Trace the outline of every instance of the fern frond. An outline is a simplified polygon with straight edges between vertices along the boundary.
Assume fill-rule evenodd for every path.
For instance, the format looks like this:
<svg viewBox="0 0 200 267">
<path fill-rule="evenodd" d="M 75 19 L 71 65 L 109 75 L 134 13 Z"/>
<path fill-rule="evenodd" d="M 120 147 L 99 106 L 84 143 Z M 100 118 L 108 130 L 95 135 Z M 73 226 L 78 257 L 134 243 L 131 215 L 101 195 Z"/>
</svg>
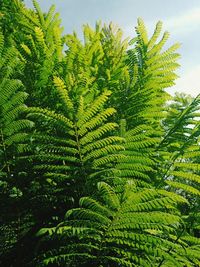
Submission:
<svg viewBox="0 0 200 267">
<path fill-rule="evenodd" d="M 116 113 L 116 110 L 113 108 L 108 108 L 98 113 L 97 115 L 87 122 L 85 124 L 81 125 L 81 130 L 80 128 L 79 133 L 81 136 L 85 134 L 88 130 L 92 130 L 94 128 L 98 125 L 106 121 L 107 121 L 107 119 L 115 113 Z"/>
<path fill-rule="evenodd" d="M 55 5 L 52 5 L 49 10 L 46 16 L 45 21 L 45 27 L 48 28 L 50 23 L 52 22 L 53 17 L 55 10 Z"/>
<path fill-rule="evenodd" d="M 2 31 L 0 31 L 0 55 L 1 55 L 3 50 L 4 44 L 4 37 Z"/>
<path fill-rule="evenodd" d="M 91 132 L 88 132 L 85 136 L 80 139 L 80 143 L 81 145 L 85 145 L 92 142 L 96 139 L 100 138 L 101 137 L 106 133 L 114 130 L 119 126 L 115 123 L 109 122 L 111 123 L 107 123 L 102 126 L 101 125 L 98 129 Z"/>
<path fill-rule="evenodd" d="M 83 118 L 80 118 L 78 125 L 78 126 L 82 125 L 91 119 L 95 115 L 108 99 L 108 98 L 111 94 L 111 92 L 110 91 L 106 91 L 98 97 L 93 103 L 90 108 L 86 111 Z"/>
<path fill-rule="evenodd" d="M 140 17 L 138 20 L 138 25 L 136 29 L 136 30 L 138 33 L 140 37 L 144 44 L 145 45 L 147 45 L 148 41 L 148 37 L 146 28 L 144 23 L 142 19 Z"/>
<path fill-rule="evenodd" d="M 36 13 L 39 19 L 42 26 L 44 27 L 45 23 L 44 16 L 42 11 L 37 1 L 35 0 L 33 0 L 33 4 L 36 11 Z"/>
<path fill-rule="evenodd" d="M 39 27 L 35 27 L 35 32 L 36 40 L 38 41 L 39 45 L 41 45 L 45 50 L 46 48 L 46 46 L 44 36 L 43 30 Z"/>
<path fill-rule="evenodd" d="M 151 49 L 154 45 L 160 35 L 162 28 L 162 23 L 160 20 L 156 25 L 154 32 L 148 43 L 148 48 Z"/>
<path fill-rule="evenodd" d="M 170 197 L 162 197 L 159 192 L 154 189 L 148 190 L 135 191 L 135 187 L 131 186 L 126 186 L 126 192 L 123 192 L 121 196 L 116 194 L 112 187 L 102 181 L 98 186 L 98 200 L 90 197 L 82 198 L 80 201 L 81 208 L 76 208 L 68 211 L 66 215 L 66 219 L 64 223 L 57 226 L 57 231 L 52 234 L 52 230 L 42 230 L 42 232 L 49 233 L 49 238 L 53 241 L 56 236 L 65 242 L 65 251 L 60 247 L 55 249 L 56 255 L 61 255 L 60 259 L 63 259 L 64 254 L 67 256 L 70 251 L 71 246 L 75 237 L 77 238 L 77 245 L 73 246 L 73 252 L 78 255 L 82 252 L 83 247 L 86 254 L 85 261 L 86 264 L 95 264 L 91 259 L 95 256 L 95 260 L 98 260 L 99 264 L 112 264 L 115 262 L 124 266 L 152 266 L 159 265 L 162 260 L 177 266 L 186 249 L 189 256 L 185 262 L 191 263 L 192 254 L 197 260 L 197 255 L 188 248 L 182 248 L 182 241 L 174 240 L 174 233 L 180 226 L 182 222 L 179 216 L 175 215 L 168 210 L 168 207 L 173 207 L 177 203 Z M 74 256 L 74 262 L 80 261 L 79 256 Z M 98 247 L 98 254 L 96 257 L 96 247 Z M 66 257 L 63 263 L 68 262 Z M 84 247 L 84 243 L 89 245 Z"/>
<path fill-rule="evenodd" d="M 187 173 L 182 171 L 171 171 L 173 172 L 169 172 L 176 177 L 177 177 L 191 181 L 193 181 L 199 183 L 200 183 L 200 176 L 196 174 L 188 172 Z M 192 169 L 191 168 L 191 165 L 189 164 L 188 163 L 188 168 Z M 186 163 L 185 167 L 187 165 Z M 192 167 L 194 167 L 193 164 Z"/>
<path fill-rule="evenodd" d="M 43 115 L 50 118 L 54 120 L 57 120 L 62 123 L 63 127 L 72 128 L 73 128 L 73 122 L 72 122 L 66 117 L 64 115 L 58 114 L 56 112 L 46 109 L 44 109 L 36 107 L 32 107 L 27 110 L 28 112 L 28 116 L 31 117 L 36 116 L 40 115 L 39 116 Z M 69 133 L 73 134 L 73 133 L 69 131 Z"/>
<path fill-rule="evenodd" d="M 183 190 L 183 192 L 186 192 L 190 194 L 199 196 L 200 194 L 200 190 L 197 189 L 192 186 L 191 186 L 187 184 L 182 183 L 174 181 L 166 181 L 167 184 L 175 188 Z"/>
<path fill-rule="evenodd" d="M 66 87 L 64 83 L 60 78 L 55 76 L 53 80 L 54 84 L 56 87 L 64 106 L 66 109 L 66 113 L 73 112 L 73 104 L 69 97 Z"/>
</svg>

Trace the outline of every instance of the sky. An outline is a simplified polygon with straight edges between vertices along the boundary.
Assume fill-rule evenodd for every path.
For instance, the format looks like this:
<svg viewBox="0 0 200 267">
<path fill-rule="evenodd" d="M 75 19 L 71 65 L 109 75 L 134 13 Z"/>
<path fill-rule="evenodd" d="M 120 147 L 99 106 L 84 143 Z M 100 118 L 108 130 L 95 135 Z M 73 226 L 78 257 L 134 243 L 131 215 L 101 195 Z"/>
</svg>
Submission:
<svg viewBox="0 0 200 267">
<path fill-rule="evenodd" d="M 170 37 L 166 47 L 171 45 L 177 42 L 181 43 L 181 47 L 178 52 L 181 54 L 181 58 L 179 62 L 181 66 L 177 73 L 179 77 L 176 82 L 176 85 L 168 90 L 172 94 L 177 91 L 196 96 L 200 93 L 200 0 L 117 0 L 38 0 L 38 2 L 45 13 L 53 3 L 56 5 L 56 9 L 60 14 L 64 28 L 64 33 L 69 34 L 76 31 L 81 38 L 82 25 L 87 24 L 94 26 L 96 21 L 100 20 L 104 23 L 112 22 L 120 27 L 123 31 L 125 37 L 129 36 L 134 38 L 135 34 L 134 29 L 137 23 L 137 18 L 140 17 L 144 20 L 146 27 L 151 35 L 156 23 L 160 20 L 163 22 L 163 30 L 166 30 L 170 32 Z M 33 7 L 31 0 L 24 0 L 27 7 Z"/>
</svg>

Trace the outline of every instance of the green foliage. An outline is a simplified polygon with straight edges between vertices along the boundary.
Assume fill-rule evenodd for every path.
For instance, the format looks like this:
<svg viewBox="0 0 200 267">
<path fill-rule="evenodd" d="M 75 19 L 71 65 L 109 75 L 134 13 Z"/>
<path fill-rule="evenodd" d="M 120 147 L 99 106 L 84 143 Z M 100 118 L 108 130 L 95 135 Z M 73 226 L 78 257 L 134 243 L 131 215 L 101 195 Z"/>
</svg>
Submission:
<svg viewBox="0 0 200 267">
<path fill-rule="evenodd" d="M 123 194 L 117 195 L 109 185 L 103 182 L 98 183 L 98 194 L 99 201 L 90 197 L 84 197 L 79 200 L 80 208 L 76 208 L 68 211 L 65 216 L 66 221 L 53 228 L 48 228 L 40 230 L 39 235 L 47 234 L 52 238 L 51 242 L 56 243 L 57 238 L 62 244 L 57 252 L 53 249 L 44 255 L 45 259 L 42 261 L 42 265 L 53 266 L 110 266 L 158 266 L 162 262 L 163 266 L 193 266 L 191 263 L 195 254 L 199 260 L 198 251 L 198 247 L 190 247 L 187 242 L 187 237 L 184 241 L 179 238 L 182 232 L 182 221 L 176 211 L 177 202 L 170 196 L 163 195 L 159 190 L 151 189 L 138 190 L 130 180 L 125 186 Z"/>
<path fill-rule="evenodd" d="M 136 124 L 137 125 L 143 122 L 151 125 L 155 128 L 160 129 L 160 121 L 165 115 L 163 106 L 166 101 L 170 99 L 170 95 L 163 90 L 166 88 L 174 85 L 174 80 L 178 77 L 174 72 L 179 65 L 177 61 L 179 54 L 175 52 L 179 48 L 179 44 L 175 44 L 163 52 L 163 48 L 169 36 L 168 32 L 164 33 L 160 41 L 158 39 L 162 29 L 162 23 L 158 22 L 151 38 L 148 38 L 147 31 L 142 20 L 138 18 L 138 24 L 136 28 L 136 37 L 130 41 L 130 44 L 135 46 L 127 51 L 126 63 L 129 68 L 130 80 L 130 86 L 127 98 L 127 110 L 126 119 L 130 125 Z"/>
<path fill-rule="evenodd" d="M 124 150 L 123 143 L 123 138 L 113 134 L 118 125 L 108 119 L 117 111 L 113 108 L 105 108 L 105 103 L 107 102 L 111 92 L 106 90 L 93 101 L 87 104 L 87 96 L 80 96 L 78 103 L 72 101 L 64 83 L 59 77 L 54 77 L 54 84 L 59 96 L 63 111 L 62 114 L 49 110 L 40 108 L 28 108 L 28 117 L 36 121 L 41 119 L 42 123 L 51 124 L 53 130 L 48 134 L 44 134 L 44 127 L 40 124 L 41 131 L 32 135 L 32 144 L 22 145 L 21 151 L 27 151 L 32 149 L 33 155 L 25 157 L 29 160 L 34 160 L 34 169 L 38 171 L 38 175 L 43 175 L 47 180 L 51 179 L 56 188 L 64 189 L 64 183 L 68 182 L 68 188 L 67 193 L 72 195 L 78 202 L 79 197 L 93 188 L 100 179 L 107 179 L 106 177 L 111 175 L 112 171 L 113 165 L 119 158 L 124 157 L 118 151 Z M 76 187 L 79 183 L 79 188 Z"/>
<path fill-rule="evenodd" d="M 119 169 L 121 173 L 120 177 L 128 179 L 132 178 L 139 187 L 141 186 L 150 187 L 154 183 L 152 175 L 155 171 L 156 163 L 154 157 L 155 157 L 154 153 L 155 146 L 160 139 L 156 136 L 151 136 L 155 132 L 152 127 L 144 124 L 141 124 L 128 131 L 124 131 L 123 136 L 126 140 L 125 145 L 125 150 L 123 153 L 125 157 L 119 160 L 117 165 L 117 169 Z M 122 120 L 121 125 L 122 129 L 124 126 Z"/>
<path fill-rule="evenodd" d="M 122 31 L 111 23 L 107 26 L 98 22 L 93 30 L 88 24 L 83 26 L 83 42 L 75 33 L 71 35 L 62 35 L 61 21 L 53 5 L 47 13 L 43 13 L 37 1 L 33 1 L 34 9 L 27 9 L 21 0 L 7 1 L 0 4 L 0 24 L 2 31 L 0 35 L 0 186 L 1 213 L 0 265 L 5 266 L 148 266 L 156 267 L 185 266 L 197 267 L 200 263 L 200 222 L 200 188 L 199 133 L 200 97 L 193 98 L 183 95 L 170 96 L 164 89 L 174 85 L 179 55 L 176 51 L 180 44 L 173 45 L 165 50 L 166 42 L 169 36 L 168 31 L 161 35 L 162 23 L 158 22 L 150 39 L 142 19 L 138 19 L 135 36 L 132 40 L 123 39 Z"/>
<path fill-rule="evenodd" d="M 164 126 L 166 129 L 166 133 L 161 142 L 159 148 L 163 163 L 160 167 L 159 173 L 162 173 L 162 186 L 167 186 L 169 190 L 181 195 L 188 199 L 190 206 L 182 211 L 183 212 L 187 227 L 190 229 L 190 233 L 199 236 L 199 222 L 198 218 L 199 206 L 200 184 L 199 161 L 199 107 L 200 101 L 199 95 L 193 99 L 191 97 L 182 95 L 176 95 L 173 102 L 169 106 L 168 116 L 164 122 Z"/>
<path fill-rule="evenodd" d="M 23 91 L 23 86 L 20 80 L 14 78 L 16 73 L 20 67 L 19 55 L 17 50 L 13 47 L 9 47 L 4 44 L 4 38 L 1 31 L 0 34 L 0 100 L 0 193 L 0 201 L 1 215 L 0 219 L 2 236 L 1 234 L 1 254 L 7 252 L 17 240 L 19 232 L 22 230 L 21 227 L 17 221 L 17 218 L 13 218 L 12 212 L 15 207 L 16 203 L 20 201 L 23 196 L 23 192 L 18 179 L 20 179 L 20 172 L 23 171 L 19 166 L 17 167 L 18 160 L 17 145 L 27 142 L 28 131 L 30 131 L 33 126 L 33 122 L 25 118 L 24 112 L 26 108 L 24 102 L 27 97 L 27 93 Z"/>
<path fill-rule="evenodd" d="M 18 53 L 14 48 L 10 47 L 8 48 L 4 47 L 4 39 L 2 33 L 0 33 L 0 55 L 1 59 L 0 66 L 1 73 L 0 88 L 0 93 L 1 97 L 0 102 L 0 129 L 1 137 L 0 142 L 1 168 L 1 177 L 6 176 L 11 176 L 10 164 L 12 166 L 12 159 L 16 150 L 15 147 L 17 143 L 23 143 L 26 139 L 27 134 L 28 136 L 27 130 L 33 126 L 33 122 L 23 118 L 22 113 L 24 113 L 26 109 L 24 102 L 27 97 L 27 93 L 22 91 L 23 86 L 20 80 L 15 79 L 11 78 L 13 77 L 17 67 L 16 63 L 18 60 Z"/>
<path fill-rule="evenodd" d="M 47 14 L 43 14 L 37 2 L 33 0 L 34 8 L 35 10 L 28 9 L 21 3 L 17 0 L 15 0 L 15 5 L 18 6 L 19 14 L 16 15 L 20 29 L 20 32 L 16 33 L 15 36 L 16 47 L 21 54 L 25 67 L 24 74 L 20 77 L 29 94 L 27 104 L 45 107 L 48 106 L 53 107 L 50 103 L 54 103 L 55 96 L 51 90 L 52 84 L 52 75 L 57 75 L 62 70 L 63 50 L 64 42 L 66 38 L 60 34 L 62 34 L 62 29 L 60 26 L 60 21 L 59 14 L 54 12 L 56 7 L 52 6 Z"/>
</svg>

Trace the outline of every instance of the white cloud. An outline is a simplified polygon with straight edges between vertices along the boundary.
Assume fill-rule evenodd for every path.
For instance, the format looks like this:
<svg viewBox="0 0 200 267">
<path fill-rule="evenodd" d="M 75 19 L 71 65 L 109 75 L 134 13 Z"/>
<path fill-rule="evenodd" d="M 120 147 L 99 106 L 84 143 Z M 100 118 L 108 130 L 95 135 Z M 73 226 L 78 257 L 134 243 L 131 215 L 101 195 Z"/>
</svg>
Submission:
<svg viewBox="0 0 200 267">
<path fill-rule="evenodd" d="M 196 7 L 186 11 L 184 13 L 178 14 L 177 15 L 177 16 L 168 17 L 164 19 L 160 18 L 163 23 L 163 29 L 168 31 L 174 35 L 182 35 L 187 34 L 200 29 L 200 7 Z M 155 24 L 160 19 L 155 19 L 149 20 L 145 20 L 145 24 L 147 28 L 149 33 L 152 33 L 155 28 Z M 134 31 L 134 27 L 131 25 L 124 25 L 123 29 L 125 37 L 126 36 L 133 36 Z"/>
<path fill-rule="evenodd" d="M 186 33 L 199 29 L 200 25 L 200 7 L 196 7 L 198 8 L 194 8 L 186 12 L 181 15 L 174 17 L 169 18 L 165 20 L 164 21 L 165 28 L 172 32 L 174 33 L 172 34 L 181 34 Z"/>
<path fill-rule="evenodd" d="M 181 78 L 177 79 L 176 85 L 168 90 L 170 93 L 179 92 L 183 92 L 187 94 L 189 94 L 193 96 L 198 96 L 196 95 L 200 94 L 200 65 L 198 65 L 196 66 L 184 74 L 182 74 Z"/>
</svg>

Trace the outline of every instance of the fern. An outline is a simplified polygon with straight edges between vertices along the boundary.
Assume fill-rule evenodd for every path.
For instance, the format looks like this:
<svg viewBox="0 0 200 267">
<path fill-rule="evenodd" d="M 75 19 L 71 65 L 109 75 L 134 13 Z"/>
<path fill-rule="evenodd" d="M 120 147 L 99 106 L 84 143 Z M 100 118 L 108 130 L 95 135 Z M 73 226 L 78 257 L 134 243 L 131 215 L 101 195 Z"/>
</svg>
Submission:
<svg viewBox="0 0 200 267">
<path fill-rule="evenodd" d="M 62 34 L 59 16 L 53 5 L 47 13 L 43 13 L 37 2 L 33 0 L 34 10 L 27 9 L 20 0 L 6 0 L 1 5 L 1 24 L 5 37 L 0 36 L 0 96 L 0 179 L 2 216 L 5 220 L 1 229 L 4 233 L 0 240 L 3 248 L 3 257 L 0 261 L 0 265 L 13 266 L 43 265 L 54 266 L 184 266 L 199 266 L 199 193 L 200 170 L 199 154 L 199 96 L 194 99 L 179 94 L 173 98 L 164 90 L 174 84 L 179 55 L 176 51 L 180 44 L 175 44 L 165 50 L 164 47 L 169 37 L 168 31 L 161 35 L 162 23 L 158 22 L 152 37 L 148 37 L 148 32 L 142 19 L 138 19 L 135 37 L 128 43 L 127 39 L 123 40 L 122 31 L 112 24 L 102 26 L 99 21 L 93 30 L 88 24 L 83 27 L 83 41 L 79 40 L 76 33 L 66 36 Z M 41 227 L 42 242 L 38 243 L 34 235 Z M 35 248 L 37 260 L 33 261 Z M 63 217 L 65 209 L 67 212 L 63 222 Z M 5 239 L 10 241 L 4 245 Z"/>
<path fill-rule="evenodd" d="M 124 149 L 123 144 L 124 140 L 123 138 L 113 134 L 118 126 L 117 123 L 109 122 L 110 118 L 116 111 L 112 108 L 106 108 L 104 107 L 110 96 L 110 92 L 105 90 L 102 94 L 89 104 L 84 101 L 86 97 L 80 96 L 79 103 L 73 103 L 63 81 L 59 78 L 55 78 L 56 89 L 63 104 L 63 115 L 50 110 L 39 108 L 31 108 L 27 109 L 28 117 L 34 120 L 36 124 L 44 129 L 45 125 L 51 125 L 51 129 L 47 128 L 48 133 L 44 135 L 43 132 L 32 135 L 32 145 L 21 146 L 21 151 L 32 151 L 32 156 L 24 156 L 30 161 L 34 160 L 36 169 L 45 176 L 51 177 L 58 184 L 61 176 L 61 187 L 65 176 L 70 183 L 68 176 L 71 177 L 71 185 L 75 188 L 77 183 L 81 183 L 83 187 L 78 194 L 83 194 L 82 190 L 90 190 L 90 185 L 92 189 L 96 183 L 94 179 L 95 173 L 97 173 L 96 177 L 97 181 L 102 177 L 110 176 L 112 167 L 111 163 L 116 163 L 118 159 L 124 157 L 119 152 Z M 75 113 L 75 104 L 77 105 L 77 113 Z M 102 176 L 97 176 L 100 171 Z M 85 183 L 88 184 L 85 188 Z M 71 193 L 74 191 L 70 189 Z"/>
<path fill-rule="evenodd" d="M 18 23 L 22 29 L 19 35 L 17 33 L 15 37 L 17 47 L 20 52 L 26 67 L 25 70 L 22 82 L 26 87 L 29 94 L 27 104 L 45 107 L 50 103 L 47 99 L 47 95 L 52 98 L 52 104 L 55 97 L 53 87 L 53 76 L 57 76 L 62 65 L 62 61 L 64 56 L 63 51 L 63 47 L 65 38 L 62 34 L 62 31 L 60 27 L 60 20 L 58 15 L 55 11 L 54 7 L 51 8 L 47 14 L 43 14 L 37 1 L 33 1 L 35 11 L 25 8 L 24 4 L 20 3 L 18 7 L 21 15 L 18 19 Z M 31 69 L 36 69 L 32 73 Z M 53 104 L 49 106 L 52 108 Z"/>
<path fill-rule="evenodd" d="M 98 185 L 98 200 L 90 197 L 84 197 L 80 199 L 80 208 L 69 210 L 66 214 L 64 222 L 59 224 L 58 227 L 41 229 L 39 235 L 47 234 L 52 242 L 56 242 L 57 239 L 62 240 L 60 246 L 51 251 L 46 252 L 43 256 L 42 263 L 46 266 L 55 266 L 77 264 L 84 266 L 89 265 L 94 266 L 98 265 L 109 266 L 158 266 L 161 261 L 168 266 L 172 265 L 179 266 L 192 265 L 194 258 L 200 259 L 197 253 L 198 249 L 187 244 L 187 237 L 182 240 L 175 239 L 175 232 L 180 230 L 182 222 L 178 215 L 173 214 L 173 207 L 177 206 L 173 198 L 169 196 L 162 196 L 156 189 L 145 189 L 137 192 L 135 185 L 131 183 L 127 183 L 123 194 L 117 195 L 109 185 L 101 181 Z M 183 255 L 187 255 L 183 260 Z"/>
<path fill-rule="evenodd" d="M 170 181 L 171 185 L 176 186 L 183 182 L 184 191 L 187 190 L 187 185 L 190 193 L 195 192 L 195 194 L 198 194 L 198 185 L 200 181 L 200 176 L 198 175 L 199 167 L 198 163 L 195 159 L 196 155 L 192 152 L 198 150 L 198 145 L 199 125 L 197 111 L 199 108 L 199 95 L 195 99 L 184 103 L 187 105 L 184 109 L 180 106 L 180 112 L 177 108 L 177 114 L 173 114 L 178 118 L 172 121 L 171 118 L 171 114 L 169 113 L 169 116 L 166 121 L 166 124 L 169 128 L 160 145 L 160 149 L 167 149 L 169 154 L 168 162 L 170 163 L 165 166 L 166 169 L 164 179 L 169 180 L 175 179 L 177 181 Z M 192 183 L 195 188 L 193 191 L 191 187 Z M 182 105 L 178 101 L 176 105 Z M 173 108 L 169 111 L 173 113 Z M 189 154 L 191 150 L 192 154 Z"/>
<path fill-rule="evenodd" d="M 146 28 L 142 20 L 138 18 L 138 25 L 136 28 L 136 33 L 137 35 L 134 40 L 136 44 L 134 48 L 127 51 L 126 63 L 129 67 L 131 92 L 130 92 L 128 97 L 131 101 L 127 108 L 127 116 L 128 126 L 135 125 L 143 121 L 152 125 L 160 130 L 160 119 L 164 118 L 165 116 L 163 105 L 170 97 L 163 89 L 172 86 L 177 76 L 174 72 L 179 65 L 176 62 L 179 56 L 175 51 L 179 46 L 178 44 L 174 45 L 165 51 L 163 52 L 163 47 L 168 38 L 168 32 L 164 33 L 162 38 L 157 44 L 156 42 L 160 34 L 162 27 L 162 23 L 159 21 L 151 38 L 148 39 Z M 148 112 L 150 108 L 152 112 Z"/>
<path fill-rule="evenodd" d="M 3 168 L 0 170 L 2 171 L 7 168 L 9 171 L 9 165 L 7 157 L 7 150 L 10 146 L 19 142 L 24 142 L 26 134 L 22 131 L 29 129 L 33 126 L 32 122 L 26 119 L 21 116 L 24 111 L 25 111 L 26 107 L 24 104 L 24 101 L 27 97 L 27 93 L 23 92 L 22 89 L 23 86 L 20 80 L 12 79 L 9 77 L 13 70 L 13 61 L 17 62 L 17 58 L 18 52 L 13 49 L 13 54 L 15 52 L 15 58 L 9 60 L 10 49 L 3 48 L 0 55 L 1 57 L 0 68 L 4 76 L 1 77 L 0 84 L 0 93 L 1 97 L 0 102 L 0 109 L 1 115 L 0 113 L 1 143 L 1 147 L 5 163 L 2 163 Z M 1 44 L 2 42 L 2 48 L 4 45 L 3 34 L 0 34 Z M 4 70 L 7 69 L 7 72 Z"/>
<path fill-rule="evenodd" d="M 199 147 L 198 143 L 199 135 L 199 96 L 193 99 L 184 95 L 177 95 L 175 97 L 173 102 L 169 105 L 168 116 L 164 122 L 164 126 L 166 130 L 166 133 L 158 148 L 162 163 L 159 168 L 159 172 L 162 178 L 162 179 L 159 185 L 164 187 L 169 191 L 173 192 L 181 197 L 185 197 L 190 205 L 186 208 L 181 206 L 182 215 L 186 224 L 187 232 L 186 236 L 195 237 L 199 237 L 199 223 L 197 218 L 196 220 L 196 214 L 198 214 L 200 182 L 198 153 Z"/>
<path fill-rule="evenodd" d="M 4 42 L 4 38 L 1 31 L 0 34 L 0 41 L 1 45 L 0 58 L 0 123 L 0 198 L 1 202 L 0 206 L 2 215 L 0 220 L 1 224 L 1 255 L 10 251 L 18 241 L 19 237 L 19 233 L 23 232 L 24 228 L 19 223 L 17 216 L 20 216 L 20 208 L 16 217 L 15 207 L 17 201 L 19 204 L 24 192 L 19 180 L 22 169 L 18 165 L 19 160 L 17 150 L 18 145 L 28 143 L 28 136 L 29 132 L 34 125 L 32 121 L 25 119 L 25 113 L 26 107 L 24 103 L 27 97 L 27 93 L 24 92 L 23 85 L 21 81 L 13 78 L 18 67 L 18 62 L 20 65 L 19 55 L 18 51 L 12 47 L 8 47 Z M 24 221 L 26 216 L 23 216 L 22 221 Z"/>
<path fill-rule="evenodd" d="M 154 167 L 155 169 L 156 163 L 153 157 L 153 153 L 155 145 L 160 139 L 157 137 L 153 137 L 152 134 L 154 133 L 153 129 L 149 126 L 141 124 L 131 130 L 126 132 L 126 129 L 120 131 L 123 132 L 123 136 L 125 139 L 125 151 L 123 152 L 124 156 L 119 162 L 116 167 L 120 170 L 121 173 L 120 178 L 132 179 L 140 186 L 149 186 L 155 181 L 151 180 L 151 176 L 154 172 Z M 121 124 L 121 128 L 126 126 Z"/>
</svg>

